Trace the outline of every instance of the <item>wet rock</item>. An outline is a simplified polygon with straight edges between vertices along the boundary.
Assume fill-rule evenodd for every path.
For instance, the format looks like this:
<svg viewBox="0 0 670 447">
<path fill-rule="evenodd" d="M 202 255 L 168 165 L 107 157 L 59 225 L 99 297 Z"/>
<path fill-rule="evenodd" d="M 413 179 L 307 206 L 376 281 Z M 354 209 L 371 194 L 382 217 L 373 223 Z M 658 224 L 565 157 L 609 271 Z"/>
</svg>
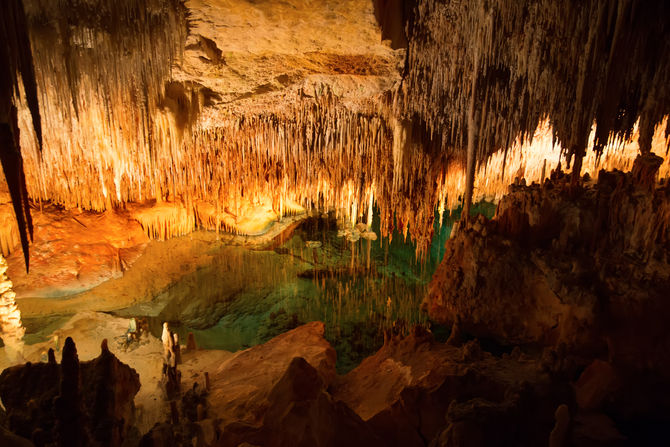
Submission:
<svg viewBox="0 0 670 447">
<path fill-rule="evenodd" d="M 550 434 L 549 441 L 549 447 L 561 447 L 565 445 L 566 437 L 570 421 L 570 414 L 567 405 L 562 404 L 556 409 L 555 415 L 556 423 Z"/>
<path fill-rule="evenodd" d="M 616 390 L 619 383 L 619 379 L 614 369 L 609 363 L 596 359 L 588 366 L 580 376 L 574 387 L 576 401 L 580 408 L 587 410 L 594 410 L 600 408 L 607 397 L 612 395 Z"/>
<path fill-rule="evenodd" d="M 374 355 L 365 359 L 359 366 L 338 380 L 331 388 L 333 396 L 344 402 L 372 427 L 375 433 L 383 439 L 384 445 L 399 446 L 425 445 L 441 433 L 446 427 L 445 415 L 452 401 L 466 402 L 477 397 L 497 404 L 504 401 L 506 395 L 520 394 L 522 381 L 531 385 L 531 404 L 524 408 L 524 416 L 530 419 L 539 419 L 536 431 L 527 436 L 537 436 L 545 442 L 553 423 L 553 413 L 555 406 L 546 406 L 555 399 L 539 389 L 547 382 L 548 377 L 539 371 L 537 361 L 529 360 L 523 362 L 493 357 L 490 353 L 481 350 L 477 343 L 471 342 L 460 348 L 435 342 L 431 334 L 416 327 L 408 337 L 389 337 L 383 347 Z"/>
</svg>

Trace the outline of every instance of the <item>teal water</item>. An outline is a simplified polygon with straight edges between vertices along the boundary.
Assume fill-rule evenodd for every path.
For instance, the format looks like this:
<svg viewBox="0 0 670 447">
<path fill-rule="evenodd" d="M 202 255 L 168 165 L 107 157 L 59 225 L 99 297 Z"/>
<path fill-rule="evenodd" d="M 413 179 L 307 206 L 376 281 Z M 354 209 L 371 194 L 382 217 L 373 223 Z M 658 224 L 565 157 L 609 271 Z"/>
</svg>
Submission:
<svg viewBox="0 0 670 447">
<path fill-rule="evenodd" d="M 431 325 L 420 309 L 430 280 L 444 253 L 444 245 L 461 210 L 456 210 L 442 215 L 442 226 L 436 214 L 433 240 L 425 259 L 419 261 L 410 237 L 405 240 L 397 231 L 391 239 L 379 238 L 374 241 L 361 239 L 353 243 L 338 235 L 334 217 L 305 219 L 285 242 L 266 250 L 252 250 L 241 247 L 223 247 L 211 253 L 212 263 L 172 285 L 158 300 L 168 304 L 157 314 L 149 317 L 151 331 L 159 337 L 163 320 L 183 339 L 192 331 L 199 346 L 208 349 L 240 350 L 263 342 L 309 321 L 323 321 L 326 326 L 326 337 L 338 354 L 337 372 L 343 373 L 353 368 L 364 358 L 379 349 L 383 345 L 384 331 L 405 332 L 414 324 Z M 489 203 L 480 203 L 473 207 L 472 212 L 492 216 L 496 207 Z M 379 235 L 379 216 L 374 215 L 372 229 Z M 307 247 L 307 241 L 321 242 L 318 248 Z"/>
</svg>

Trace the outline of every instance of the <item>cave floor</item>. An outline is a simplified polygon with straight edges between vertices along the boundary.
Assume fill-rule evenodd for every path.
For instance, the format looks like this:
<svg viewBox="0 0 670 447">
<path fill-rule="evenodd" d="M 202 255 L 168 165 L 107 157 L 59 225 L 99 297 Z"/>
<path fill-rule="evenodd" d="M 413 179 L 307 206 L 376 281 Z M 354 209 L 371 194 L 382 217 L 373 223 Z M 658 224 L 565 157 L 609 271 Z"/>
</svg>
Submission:
<svg viewBox="0 0 670 447">
<path fill-rule="evenodd" d="M 112 340 L 124 334 L 131 317 L 146 319 L 153 337 L 159 337 L 163 321 L 167 321 L 184 343 L 189 332 L 193 332 L 199 348 L 235 352 L 264 342 L 309 321 L 325 321 L 326 337 L 338 352 L 338 372 L 346 372 L 383 345 L 383 329 L 400 326 L 402 331 L 414 323 L 427 324 L 419 305 L 432 272 L 431 268 L 416 262 L 411 245 L 398 238 L 392 241 L 363 239 L 338 230 L 341 226 L 331 215 L 303 216 L 286 219 L 263 236 L 252 238 L 202 231 L 164 241 L 149 241 L 138 258 L 120 274 L 78 294 L 65 294 L 71 287 L 68 278 L 58 285 L 58 271 L 49 278 L 50 290 L 34 286 L 38 296 L 31 296 L 31 284 L 20 277 L 16 287 L 18 304 L 26 330 L 24 356 L 27 361 L 40 361 L 56 334 L 63 343 L 71 326 L 84 329 L 73 334 L 79 347 L 79 338 L 85 338 L 92 343 L 91 355 L 97 354 L 100 341 L 105 338 Z M 8 366 L 5 358 L 0 366 Z M 380 224 L 375 220 L 373 229 Z M 58 254 L 67 257 L 66 251 Z"/>
<path fill-rule="evenodd" d="M 169 409 L 161 385 L 162 345 L 159 339 L 163 321 L 168 321 L 184 345 L 189 332 L 194 333 L 199 349 L 185 354 L 181 367 L 183 388 L 187 389 L 196 381 L 204 381 L 204 371 L 213 372 L 237 351 L 262 343 L 310 321 L 326 321 L 326 337 L 338 353 L 338 371 L 346 372 L 383 345 L 383 329 L 399 320 L 408 324 L 422 321 L 418 309 L 430 272 L 414 265 L 406 244 L 345 237 L 331 216 L 292 218 L 262 237 L 250 238 L 200 231 L 165 241 L 149 241 L 135 262 L 121 275 L 75 295 L 62 295 L 52 281 L 50 296 L 31 297 L 27 284 L 19 284 L 20 295 L 17 299 L 26 331 L 22 359 L 9 359 L 4 348 L 0 348 L 0 371 L 18 361 L 45 362 L 49 348 L 54 348 L 58 362 L 61 348 L 67 336 L 74 339 L 81 362 L 99 356 L 101 340 L 107 339 L 112 352 L 138 372 L 142 386 L 134 401 L 138 409 L 136 425 L 143 433 L 165 418 Z M 131 317 L 148 320 L 149 333 L 128 347 L 123 340 Z"/>
<path fill-rule="evenodd" d="M 100 347 L 102 339 L 107 339 L 111 351 L 123 362 L 135 369 L 140 377 L 141 388 L 135 398 L 137 427 L 143 433 L 147 431 L 157 422 L 164 420 L 169 410 L 161 383 L 163 358 L 163 345 L 159 339 L 151 335 L 147 334 L 128 346 L 123 341 L 123 337 L 128 327 L 128 319 L 113 316 L 102 312 L 82 311 L 68 318 L 64 324 L 54 331 L 48 326 L 39 333 L 46 340 L 24 346 L 23 360 L 35 363 L 47 361 L 47 350 L 52 347 L 56 352 L 56 359 L 60 362 L 60 351 L 66 338 L 71 337 L 76 344 L 79 361 L 90 361 L 100 355 Z M 204 382 L 204 371 L 214 371 L 221 362 L 232 356 L 231 352 L 223 350 L 199 350 L 184 355 L 180 370 L 182 374 L 182 386 L 187 390 L 195 381 Z M 0 371 L 13 364 L 6 356 L 4 348 L 0 348 Z"/>
</svg>

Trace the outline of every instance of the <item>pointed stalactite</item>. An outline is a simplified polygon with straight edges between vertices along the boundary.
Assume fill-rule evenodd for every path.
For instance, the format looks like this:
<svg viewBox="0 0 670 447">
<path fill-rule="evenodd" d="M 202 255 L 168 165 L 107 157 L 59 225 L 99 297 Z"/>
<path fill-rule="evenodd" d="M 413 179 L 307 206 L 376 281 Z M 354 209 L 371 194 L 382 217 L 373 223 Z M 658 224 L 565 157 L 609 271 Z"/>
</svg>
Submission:
<svg viewBox="0 0 670 447">
<path fill-rule="evenodd" d="M 595 122 L 596 139 L 590 144 L 598 156 L 613 140 L 629 140 L 639 119 L 640 149 L 644 152 L 649 150 L 649 136 L 670 111 L 670 29 L 666 18 L 670 13 L 670 4 L 661 0 L 621 0 L 609 2 L 594 0 L 562 3 L 549 0 L 446 2 L 435 0 L 418 1 L 414 13 L 415 21 L 409 28 L 407 69 L 397 103 L 399 115 L 416 117 L 434 141 L 455 161 L 465 164 L 468 152 L 464 144 L 468 135 L 469 86 L 473 78 L 480 78 L 480 92 L 475 107 L 482 125 L 478 137 L 478 163 L 486 163 L 488 157 L 517 139 L 528 140 L 543 121 L 549 119 L 559 143 L 579 165 L 579 157 L 585 155 L 586 137 Z M 474 50 L 480 54 L 481 66 L 478 71 L 470 69 L 469 60 Z"/>
<path fill-rule="evenodd" d="M 32 54 L 23 4 L 22 0 L 8 0 L 0 4 L 0 159 L 12 201 L 25 261 L 26 271 L 29 271 L 29 236 L 31 240 L 33 230 L 21 152 L 17 109 L 14 100 L 20 97 L 20 83 L 23 89 L 32 120 L 32 128 L 36 136 L 38 152 L 42 147 L 42 131 Z"/>
<path fill-rule="evenodd" d="M 467 117 L 468 121 L 466 171 L 466 180 L 463 209 L 461 216 L 461 220 L 468 221 L 470 214 L 470 210 L 472 202 L 475 177 L 476 163 L 476 143 L 477 133 L 476 131 L 478 126 L 475 119 L 475 106 L 477 82 L 477 78 L 476 74 L 479 68 L 479 48 L 474 48 L 474 60 L 473 67 L 475 74 L 472 78 L 470 96 L 470 100 Z"/>
<path fill-rule="evenodd" d="M 454 208 L 465 189 L 466 201 L 499 198 L 516 177 L 540 181 L 542 166 L 558 164 L 558 151 L 545 136 L 555 134 L 559 146 L 571 147 L 578 126 L 583 148 L 596 145 L 598 158 L 587 151 L 582 169 L 596 175 L 600 167 L 624 168 L 632 163 L 630 143 L 639 134 L 645 147 L 649 129 L 654 130 L 652 150 L 656 150 L 658 120 L 667 114 L 666 72 L 635 75 L 627 58 L 644 67 L 650 64 L 636 48 L 655 39 L 665 48 L 667 31 L 656 20 L 640 34 L 641 16 L 664 9 L 654 2 L 629 8 L 588 0 L 581 15 L 547 0 L 450 2 L 427 0 L 417 2 L 410 34 L 406 75 L 398 89 L 377 96 L 344 101 L 325 83 L 290 91 L 275 105 L 251 98 L 204 108 L 206 89 L 193 82 L 172 80 L 170 66 L 181 57 L 186 30 L 184 12 L 179 1 L 30 0 L 27 4 L 39 96 L 44 104 L 45 140 L 43 153 L 24 147 L 28 190 L 33 199 L 99 211 L 138 201 L 136 217 L 151 237 L 162 239 L 186 233 L 198 227 L 240 233 L 248 211 L 267 206 L 278 220 L 291 213 L 289 204 L 335 211 L 338 217 L 353 224 L 363 221 L 372 201 L 379 208 L 382 235 L 391 235 L 394 228 L 411 235 L 421 251 L 428 247 L 433 231 L 434 210 Z M 646 100 L 618 96 L 603 102 L 603 88 L 592 80 L 603 78 L 620 93 L 639 87 Z M 607 36 L 637 36 L 630 45 L 610 44 L 598 36 L 604 31 Z M 595 118 L 598 143 L 587 139 Z M 76 12 L 77 21 L 63 13 L 62 4 Z M 105 28 L 85 20 L 104 16 Z M 649 116 L 635 128 L 639 109 Z M 566 48 L 555 47 L 554 32 Z M 53 23 L 68 23 L 67 33 Z M 581 113 L 573 113 L 579 95 Z M 610 70 L 624 61 L 621 73 Z"/>
</svg>

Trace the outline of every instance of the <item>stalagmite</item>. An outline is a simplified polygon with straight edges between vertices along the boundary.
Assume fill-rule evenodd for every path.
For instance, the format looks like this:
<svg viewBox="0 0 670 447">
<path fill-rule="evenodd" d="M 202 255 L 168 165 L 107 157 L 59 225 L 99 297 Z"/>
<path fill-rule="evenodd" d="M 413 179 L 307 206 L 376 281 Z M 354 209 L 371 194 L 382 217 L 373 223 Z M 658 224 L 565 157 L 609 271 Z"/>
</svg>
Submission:
<svg viewBox="0 0 670 447">
<path fill-rule="evenodd" d="M 12 290 L 12 282 L 6 277 L 7 264 L 3 256 L 0 254 L 0 336 L 5 346 L 5 350 L 11 362 L 16 362 L 22 360 L 23 348 L 24 345 L 23 338 L 25 331 L 21 321 L 21 314 L 15 300 L 15 294 Z"/>
</svg>

